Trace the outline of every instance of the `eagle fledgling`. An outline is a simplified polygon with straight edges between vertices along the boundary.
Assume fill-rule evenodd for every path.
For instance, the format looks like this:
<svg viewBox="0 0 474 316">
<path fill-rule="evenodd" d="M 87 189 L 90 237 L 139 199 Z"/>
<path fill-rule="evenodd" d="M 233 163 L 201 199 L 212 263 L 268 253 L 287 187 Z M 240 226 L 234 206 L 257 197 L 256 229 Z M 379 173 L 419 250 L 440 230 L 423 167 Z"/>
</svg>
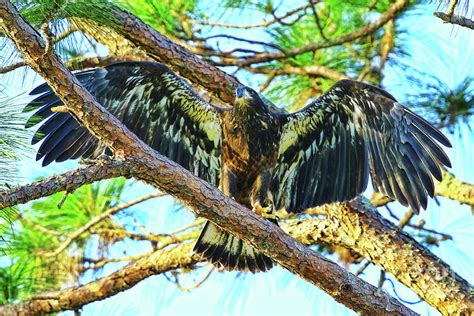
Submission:
<svg viewBox="0 0 474 316">
<path fill-rule="evenodd" d="M 285 208 L 288 212 L 296 212 L 325 203 L 350 200 L 365 190 L 370 172 L 374 189 L 417 211 L 427 206 L 427 197 L 434 195 L 433 177 L 441 181 L 440 165 L 450 166 L 449 158 L 438 144 L 450 147 L 450 142 L 444 135 L 422 118 L 400 104 L 388 93 L 374 86 L 350 80 L 341 80 L 316 100 L 297 113 L 276 113 L 252 89 L 242 86 L 236 90 L 236 98 L 233 108 L 226 110 L 213 106 L 194 93 L 186 82 L 178 77 L 164 65 L 150 62 L 127 62 L 77 73 L 76 77 L 110 113 L 114 115 L 141 139 L 154 149 L 220 189 L 229 196 L 275 223 L 272 210 Z M 36 111 L 26 124 L 28 128 L 42 122 L 31 143 L 42 141 L 36 159 L 43 159 L 43 165 L 81 157 L 94 159 L 108 149 L 67 113 L 53 113 L 50 108 L 63 104 L 47 85 L 43 84 L 32 91 L 32 95 L 41 94 L 24 109 Z M 214 263 L 227 269 L 256 272 L 270 269 L 273 264 L 271 260 L 247 243 L 229 234 L 213 223 L 207 222 L 195 246 L 195 250 Z"/>
</svg>

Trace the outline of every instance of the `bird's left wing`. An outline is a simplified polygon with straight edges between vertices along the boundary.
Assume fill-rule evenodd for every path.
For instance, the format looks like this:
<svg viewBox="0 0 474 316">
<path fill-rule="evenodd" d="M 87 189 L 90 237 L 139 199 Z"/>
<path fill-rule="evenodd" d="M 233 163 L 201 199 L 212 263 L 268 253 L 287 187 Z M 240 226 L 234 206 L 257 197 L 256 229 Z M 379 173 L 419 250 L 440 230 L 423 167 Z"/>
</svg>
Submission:
<svg viewBox="0 0 474 316">
<path fill-rule="evenodd" d="M 374 189 L 418 211 L 420 207 L 426 208 L 428 195 L 433 197 L 434 187 L 432 176 L 441 181 L 440 165 L 450 166 L 450 160 L 437 142 L 450 147 L 450 142 L 444 135 L 422 118 L 397 102 L 393 96 L 374 86 L 350 80 L 341 80 L 318 99 L 299 112 L 287 116 L 282 135 L 277 166 L 274 171 L 271 187 L 274 205 L 277 209 L 284 208 L 290 212 L 297 212 L 307 208 L 331 202 L 350 200 L 365 190 L 370 172 Z"/>
<path fill-rule="evenodd" d="M 74 74 L 77 78 L 105 108 L 122 122 L 143 141 L 159 152 L 210 183 L 218 186 L 220 171 L 220 151 L 221 139 L 219 115 L 219 109 L 213 106 L 194 93 L 186 82 L 178 77 L 167 66 L 150 62 L 125 62 Z M 35 89 L 30 94 L 40 94 L 24 109 L 28 111 L 37 110 L 25 126 L 30 127 L 42 122 L 31 143 L 42 142 L 37 154 L 37 160 L 43 159 L 43 165 L 81 157 L 88 158 L 96 157 L 106 150 L 105 146 L 82 126 L 69 113 L 53 113 L 52 108 L 63 103 L 47 85 L 43 84 Z"/>
</svg>

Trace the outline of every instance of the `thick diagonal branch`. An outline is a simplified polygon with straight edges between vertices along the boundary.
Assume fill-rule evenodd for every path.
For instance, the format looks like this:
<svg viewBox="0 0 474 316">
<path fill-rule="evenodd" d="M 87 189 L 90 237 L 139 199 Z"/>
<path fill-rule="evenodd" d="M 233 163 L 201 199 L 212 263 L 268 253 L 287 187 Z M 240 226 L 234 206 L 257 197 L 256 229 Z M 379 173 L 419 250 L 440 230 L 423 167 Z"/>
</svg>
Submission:
<svg viewBox="0 0 474 316">
<path fill-rule="evenodd" d="M 77 81 L 52 52 L 45 52 L 45 42 L 34 29 L 24 21 L 10 1 L 0 0 L 1 26 L 7 36 L 11 38 L 30 66 L 44 77 L 53 90 L 64 102 L 68 110 L 89 130 L 118 154 L 126 158 L 134 167 L 130 169 L 134 176 L 170 193 L 181 200 L 197 214 L 214 222 L 235 235 L 247 241 L 293 273 L 318 286 L 340 302 L 352 309 L 364 313 L 378 314 L 382 313 L 405 314 L 414 314 L 411 310 L 387 295 L 383 295 L 384 300 L 380 300 L 380 291 L 375 287 L 347 272 L 342 268 L 306 247 L 287 235 L 280 228 L 260 217 L 226 196 L 217 189 L 176 164 L 163 157 L 144 144 L 115 118 L 105 111 Z"/>
</svg>

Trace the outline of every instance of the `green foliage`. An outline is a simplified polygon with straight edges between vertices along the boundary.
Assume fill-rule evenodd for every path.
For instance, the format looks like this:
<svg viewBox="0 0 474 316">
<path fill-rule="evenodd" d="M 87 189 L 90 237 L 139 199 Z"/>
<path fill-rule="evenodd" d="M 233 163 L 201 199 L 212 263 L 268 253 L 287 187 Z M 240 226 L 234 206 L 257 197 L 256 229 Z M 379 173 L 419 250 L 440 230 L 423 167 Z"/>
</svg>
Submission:
<svg viewBox="0 0 474 316">
<path fill-rule="evenodd" d="M 73 241 L 69 247 L 55 256 L 46 255 L 56 251 L 67 236 L 82 227 L 92 219 L 118 204 L 126 187 L 126 181 L 123 177 L 84 186 L 68 196 L 60 208 L 58 206 L 65 196 L 62 192 L 31 203 L 18 211 L 8 210 L 9 218 L 0 228 L 4 243 L 0 271 L 0 303 L 3 304 L 26 298 L 36 293 L 58 289 L 66 284 L 77 282 L 81 273 L 79 263 L 83 256 L 92 257 L 98 255 L 89 250 L 88 245 L 97 242 L 97 238 L 102 247 L 98 250 L 107 252 L 110 243 L 106 238 L 87 231 Z M 114 228 L 121 227 L 110 218 L 98 224 L 95 228 Z"/>
<path fill-rule="evenodd" d="M 13 101 L 15 99 L 3 94 L 4 85 L 0 85 L 0 189 L 4 186 L 5 183 L 12 184 L 17 180 L 17 176 L 15 164 L 18 160 L 24 156 L 28 150 L 27 144 L 28 140 L 23 126 L 24 124 L 24 117 L 21 112 L 21 107 Z"/>
<path fill-rule="evenodd" d="M 182 32 L 189 34 L 190 30 L 188 25 L 184 22 L 183 17 L 194 11 L 196 6 L 196 0 L 182 1 L 184 0 L 152 0 L 148 1 L 134 0 L 125 0 L 119 4 L 124 8 L 130 11 L 140 18 L 146 23 L 161 32 L 166 34 L 175 36 Z"/>
<path fill-rule="evenodd" d="M 313 14 L 307 13 L 302 19 L 291 25 L 278 25 L 267 30 L 272 39 L 274 44 L 285 50 L 293 49 L 314 43 L 324 43 L 327 38 L 336 38 L 352 32 L 378 17 L 380 12 L 384 12 L 389 6 L 389 1 L 378 1 L 372 11 L 368 9 L 373 2 L 364 0 L 347 2 L 340 0 L 331 0 L 315 5 L 319 21 L 319 27 Z M 384 32 L 379 30 L 370 37 L 364 37 L 359 40 L 340 45 L 298 55 L 294 57 L 272 63 L 266 67 L 273 69 L 284 68 L 285 65 L 300 67 L 316 65 L 325 67 L 354 78 L 366 67 L 375 66 L 374 61 L 380 54 L 380 45 Z M 301 96 L 315 97 L 333 85 L 335 81 L 330 78 L 299 75 L 287 75 L 276 78 L 268 91 L 269 96 L 271 100 L 278 100 L 290 105 L 290 110 L 296 110 L 305 104 L 308 98 L 301 99 Z M 365 79 L 376 84 L 380 83 L 381 76 L 369 76 Z"/>
<path fill-rule="evenodd" d="M 432 77 L 432 81 L 424 83 L 423 92 L 411 97 L 415 107 L 431 116 L 432 121 L 437 123 L 438 127 L 446 127 L 452 132 L 463 123 L 470 127 L 469 121 L 474 114 L 474 77 L 466 77 L 462 82 L 452 89 L 448 84 L 436 78 Z"/>
<path fill-rule="evenodd" d="M 27 1 L 15 1 L 16 4 L 22 16 L 31 24 L 37 26 L 46 22 L 63 22 L 63 19 L 71 17 L 80 17 L 89 18 L 99 22 L 108 23 L 113 19 L 112 15 L 108 13 L 110 9 L 114 7 L 114 1 L 96 0 L 81 1 L 67 0 L 29 0 Z"/>
</svg>

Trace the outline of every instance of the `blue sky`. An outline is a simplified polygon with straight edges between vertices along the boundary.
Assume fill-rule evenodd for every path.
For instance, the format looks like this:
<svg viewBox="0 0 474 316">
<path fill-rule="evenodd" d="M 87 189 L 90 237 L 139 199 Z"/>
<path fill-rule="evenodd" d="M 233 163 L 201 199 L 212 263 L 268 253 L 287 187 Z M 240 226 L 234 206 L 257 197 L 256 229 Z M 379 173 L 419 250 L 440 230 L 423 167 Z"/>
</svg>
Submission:
<svg viewBox="0 0 474 316">
<path fill-rule="evenodd" d="M 151 277 L 129 290 L 113 297 L 84 307 L 84 315 L 114 314 L 119 315 L 243 315 L 308 315 L 312 314 L 337 315 L 355 314 L 336 302 L 325 293 L 281 268 L 277 267 L 270 272 L 258 275 L 214 272 L 202 286 L 189 292 L 183 292 L 162 275 Z M 436 6 L 420 6 L 419 14 L 404 18 L 400 25 L 407 30 L 406 46 L 412 57 L 405 59 L 420 71 L 436 76 L 454 87 L 468 75 L 474 73 L 474 32 L 444 24 L 430 15 Z M 430 201 L 428 210 L 421 213 L 414 221 L 425 220 L 428 227 L 453 235 L 455 240 L 443 242 L 439 247 L 431 249 L 452 266 L 455 271 L 472 283 L 474 282 L 474 273 L 471 267 L 474 261 L 474 220 L 469 207 L 441 198 L 441 207 Z M 134 208 L 140 221 L 153 231 L 161 233 L 174 230 L 194 220 L 192 213 L 177 206 L 171 198 L 162 198 L 159 204 L 155 200 L 143 203 Z M 448 151 L 454 167 L 450 170 L 459 178 L 474 184 L 474 168 L 473 133 L 465 125 L 460 132 L 448 135 L 453 144 L 453 149 Z M 406 82 L 407 73 L 394 66 L 389 66 L 385 73 L 384 86 L 401 101 L 406 94 L 414 92 L 414 88 Z M 20 168 L 24 183 L 36 177 L 62 172 L 74 167 L 75 163 L 54 164 L 43 169 L 31 156 L 28 161 L 24 161 Z M 13 96 L 27 91 L 39 83 L 42 79 L 30 80 L 34 75 L 29 73 L 24 85 L 19 81 L 11 78 L 7 93 Z M 125 251 L 130 255 L 148 250 L 146 245 L 130 247 L 131 243 L 121 243 L 114 247 L 112 254 L 118 256 Z M 189 286 L 200 280 L 210 268 L 206 266 L 195 272 L 183 275 L 181 279 L 183 286 Z M 412 291 L 395 282 L 397 292 L 403 300 L 415 302 L 419 299 Z M 127 199 L 141 196 L 152 189 L 136 181 L 132 190 L 127 191 Z M 420 314 L 439 314 L 424 303 L 409 306 Z M 375 267 L 369 267 L 364 278 L 375 284 L 378 280 L 379 270 Z M 230 23 L 248 23 L 251 18 L 234 14 L 225 18 Z M 110 264 L 103 270 L 103 276 L 118 268 L 121 264 Z M 394 206 L 394 210 L 402 215 L 404 210 L 401 206 Z M 248 77 L 242 78 L 250 86 L 257 87 Z M 393 294 L 390 284 L 386 281 L 384 289 Z M 94 276 L 86 275 L 83 281 L 89 280 Z M 385 217 L 389 218 L 388 212 L 382 211 Z M 259 38 L 261 34 L 256 33 L 254 38 Z M 357 270 L 356 265 L 351 271 Z"/>
</svg>

